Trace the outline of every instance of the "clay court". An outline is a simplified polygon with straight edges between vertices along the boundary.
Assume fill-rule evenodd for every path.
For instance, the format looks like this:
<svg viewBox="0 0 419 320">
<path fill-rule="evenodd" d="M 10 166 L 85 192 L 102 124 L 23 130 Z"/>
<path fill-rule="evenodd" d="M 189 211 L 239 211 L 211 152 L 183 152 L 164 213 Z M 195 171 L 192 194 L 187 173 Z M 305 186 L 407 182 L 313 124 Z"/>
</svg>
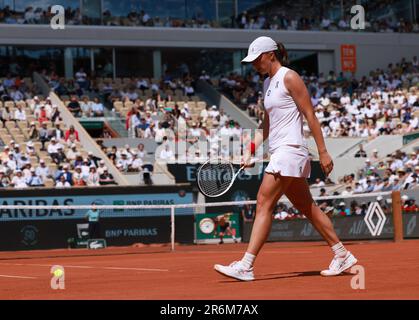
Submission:
<svg viewBox="0 0 419 320">
<path fill-rule="evenodd" d="M 330 249 L 322 243 L 317 242 L 283 243 L 268 243 L 264 248 L 256 263 L 255 275 L 257 280 L 253 282 L 242 282 L 223 277 L 212 269 L 215 263 L 227 263 L 240 258 L 247 244 L 202 245 L 198 246 L 177 246 L 176 252 L 169 252 L 169 248 L 156 246 L 108 248 L 96 251 L 82 249 L 33 251 L 29 252 L 0 252 L 0 299 L 190 299 L 215 299 L 219 300 L 244 299 L 282 300 L 287 299 L 419 299 L 419 277 L 417 270 L 419 259 L 417 252 L 419 240 L 406 240 L 400 243 L 388 242 L 346 242 L 347 248 L 356 254 L 360 263 L 365 269 L 365 290 L 355 290 L 351 288 L 352 274 L 348 273 L 337 277 L 325 278 L 319 275 L 320 270 L 328 266 L 331 256 Z M 65 290 L 53 290 L 50 286 L 51 275 L 49 272 L 52 265 L 62 265 L 65 269 Z"/>
</svg>

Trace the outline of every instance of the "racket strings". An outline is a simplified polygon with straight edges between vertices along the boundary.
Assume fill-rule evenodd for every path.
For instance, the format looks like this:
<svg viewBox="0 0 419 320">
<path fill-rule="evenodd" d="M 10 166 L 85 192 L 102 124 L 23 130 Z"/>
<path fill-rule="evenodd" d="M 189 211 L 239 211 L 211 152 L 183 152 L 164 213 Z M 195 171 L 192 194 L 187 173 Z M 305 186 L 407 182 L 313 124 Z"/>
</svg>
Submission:
<svg viewBox="0 0 419 320">
<path fill-rule="evenodd" d="M 227 162 L 210 162 L 203 165 L 200 169 L 198 173 L 198 180 L 201 191 L 205 194 L 209 196 L 215 196 L 224 192 L 229 187 L 234 176 L 234 170 L 231 164 Z"/>
</svg>

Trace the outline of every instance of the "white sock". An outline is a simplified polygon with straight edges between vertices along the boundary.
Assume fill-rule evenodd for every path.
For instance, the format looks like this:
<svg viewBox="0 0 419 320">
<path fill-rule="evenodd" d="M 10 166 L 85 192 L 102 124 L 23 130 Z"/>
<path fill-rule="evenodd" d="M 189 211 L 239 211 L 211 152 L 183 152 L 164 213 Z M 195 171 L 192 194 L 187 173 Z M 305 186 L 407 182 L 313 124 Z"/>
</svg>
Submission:
<svg viewBox="0 0 419 320">
<path fill-rule="evenodd" d="M 252 267 L 255 260 L 256 256 L 250 253 L 246 252 L 241 261 L 242 264 L 245 268 L 250 269 Z"/>
<path fill-rule="evenodd" d="M 341 242 L 339 242 L 337 243 L 331 247 L 332 250 L 335 256 L 341 257 L 345 257 L 345 256 L 347 252 L 346 248 L 344 246 Z"/>
</svg>

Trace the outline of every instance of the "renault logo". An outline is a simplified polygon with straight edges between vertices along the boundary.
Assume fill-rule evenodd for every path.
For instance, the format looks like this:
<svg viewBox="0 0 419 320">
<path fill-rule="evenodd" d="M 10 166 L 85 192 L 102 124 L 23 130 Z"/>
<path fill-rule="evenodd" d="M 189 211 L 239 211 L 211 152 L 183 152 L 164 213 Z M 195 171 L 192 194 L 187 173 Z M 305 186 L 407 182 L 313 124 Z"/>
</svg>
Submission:
<svg viewBox="0 0 419 320">
<path fill-rule="evenodd" d="M 381 207 L 378 202 L 372 202 L 369 207 L 367 212 L 364 218 L 364 220 L 368 228 L 372 235 L 373 236 L 379 236 L 382 232 L 386 219 L 386 217 L 381 208 Z M 378 220 L 376 225 L 375 225 L 373 220 L 372 219 L 376 213 Z"/>
</svg>

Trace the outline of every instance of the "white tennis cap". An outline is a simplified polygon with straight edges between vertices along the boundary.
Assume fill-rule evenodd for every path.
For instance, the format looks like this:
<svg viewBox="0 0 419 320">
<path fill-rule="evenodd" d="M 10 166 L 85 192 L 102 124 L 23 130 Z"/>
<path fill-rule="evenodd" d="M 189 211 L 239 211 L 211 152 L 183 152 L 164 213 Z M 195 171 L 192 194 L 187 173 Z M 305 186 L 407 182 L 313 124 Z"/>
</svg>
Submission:
<svg viewBox="0 0 419 320">
<path fill-rule="evenodd" d="M 278 49 L 278 47 L 276 43 L 272 38 L 264 36 L 261 36 L 254 40 L 250 45 L 248 51 L 248 55 L 240 62 L 245 63 L 252 62 L 257 59 L 260 55 L 261 54 L 267 52 L 274 51 Z"/>
</svg>

